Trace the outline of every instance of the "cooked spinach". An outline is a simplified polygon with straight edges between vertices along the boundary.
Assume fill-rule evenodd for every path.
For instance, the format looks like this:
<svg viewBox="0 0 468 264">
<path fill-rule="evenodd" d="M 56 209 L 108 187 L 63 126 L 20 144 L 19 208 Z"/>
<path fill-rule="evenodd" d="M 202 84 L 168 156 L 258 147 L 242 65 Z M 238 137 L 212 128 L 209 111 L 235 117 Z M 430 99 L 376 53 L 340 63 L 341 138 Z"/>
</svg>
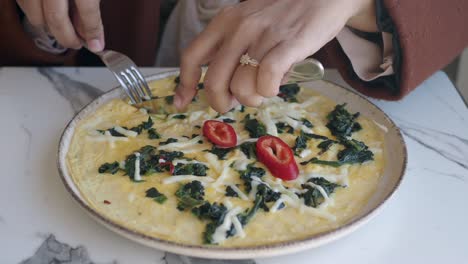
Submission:
<svg viewBox="0 0 468 264">
<path fill-rule="evenodd" d="M 230 186 L 227 186 L 225 192 L 225 196 L 230 197 L 239 197 L 238 193 Z"/>
<path fill-rule="evenodd" d="M 186 209 L 190 209 L 202 205 L 204 202 L 204 194 L 205 196 L 204 188 L 200 181 L 192 181 L 192 182 L 182 185 L 178 189 L 175 194 L 178 200 L 177 210 L 183 211 Z"/>
<path fill-rule="evenodd" d="M 327 116 L 328 122 L 326 125 L 334 136 L 341 137 L 345 137 L 349 136 L 354 132 L 362 129 L 361 125 L 355 120 L 359 117 L 360 113 L 358 112 L 354 114 L 349 113 L 346 109 L 346 103 L 340 105 L 336 105 L 333 111 L 330 112 Z"/>
<path fill-rule="evenodd" d="M 151 198 L 156 202 L 160 204 L 164 203 L 167 199 L 167 196 L 161 193 L 154 187 L 150 188 L 151 189 L 146 190 L 146 197 Z"/>
<path fill-rule="evenodd" d="M 283 122 L 280 122 L 275 124 L 277 129 L 278 133 L 286 133 L 293 134 L 294 132 L 294 128 L 287 124 Z"/>
<path fill-rule="evenodd" d="M 113 128 L 108 128 L 110 129 L 102 130 L 97 130 L 99 133 L 104 135 L 107 130 L 112 136 L 117 137 L 126 137 L 126 136 L 118 132 Z"/>
<path fill-rule="evenodd" d="M 227 154 L 231 151 L 235 149 L 234 147 L 232 148 L 219 148 L 215 146 L 213 146 L 211 150 L 204 150 L 206 151 L 215 154 L 220 160 L 224 160 Z"/>
<path fill-rule="evenodd" d="M 321 160 L 315 157 L 308 161 L 300 163 L 304 165 L 310 162 L 311 163 L 326 165 L 336 167 L 346 164 L 351 164 L 362 163 L 368 161 L 373 160 L 373 154 L 363 142 L 353 139 L 349 140 L 345 138 L 341 138 L 338 142 L 346 147 L 339 151 L 337 155 L 337 161 L 331 161 Z"/>
<path fill-rule="evenodd" d="M 187 117 L 187 115 L 183 114 L 179 114 L 172 116 L 172 118 L 177 119 L 186 119 Z"/>
<path fill-rule="evenodd" d="M 363 142 L 353 139 L 350 140 L 346 139 L 340 139 L 340 143 L 344 145 L 345 149 L 341 150 L 337 155 L 338 160 L 342 163 L 352 164 L 357 163 L 362 163 L 368 161 L 373 160 L 373 154 Z"/>
<path fill-rule="evenodd" d="M 252 177 L 256 176 L 254 177 L 262 178 L 265 174 L 266 173 L 264 169 L 259 167 L 255 167 L 253 164 L 249 164 L 246 169 L 247 170 L 239 171 L 238 170 L 241 179 L 244 181 L 244 185 L 247 192 L 250 192 L 251 188 L 251 185 Z"/>
<path fill-rule="evenodd" d="M 165 102 L 170 105 L 173 104 L 174 98 L 174 97 L 175 96 L 172 95 L 164 97 Z"/>
<path fill-rule="evenodd" d="M 221 120 L 225 123 L 235 123 L 236 121 L 232 119 L 228 118 L 225 118 Z"/>
<path fill-rule="evenodd" d="M 217 221 L 222 218 L 225 213 L 227 212 L 227 208 L 222 204 L 215 203 L 211 204 L 210 202 L 206 201 L 203 204 L 197 207 L 192 208 L 191 212 L 197 217 L 201 220 L 206 220 Z"/>
<path fill-rule="evenodd" d="M 308 120 L 306 118 L 302 118 L 301 120 L 304 126 L 305 126 L 309 128 L 313 128 L 313 124 Z"/>
<path fill-rule="evenodd" d="M 158 155 L 157 157 L 159 161 L 159 159 L 163 159 L 166 161 L 172 161 L 177 158 L 182 158 L 184 155 L 184 153 L 180 151 L 173 151 L 169 152 L 162 150 L 160 150 Z"/>
<path fill-rule="evenodd" d="M 300 193 L 300 197 L 304 198 L 305 205 L 312 207 L 316 207 L 324 202 L 324 197 L 317 187 L 306 184 L 302 184 L 301 187 L 306 191 L 301 194 Z M 308 181 L 323 188 L 327 195 L 331 195 L 337 187 L 342 187 L 341 185 L 327 181 L 325 178 L 319 177 L 321 178 L 313 178 Z"/>
<path fill-rule="evenodd" d="M 320 153 L 318 154 L 320 155 L 324 153 L 325 152 L 330 149 L 331 146 L 335 143 L 336 143 L 336 141 L 329 139 L 327 139 L 323 141 L 318 144 L 317 147 L 321 149 Z"/>
<path fill-rule="evenodd" d="M 295 144 L 293 147 L 294 153 L 298 156 L 303 150 L 307 148 L 307 144 L 308 140 L 312 138 L 311 135 L 313 134 L 310 134 L 306 133 L 301 130 L 300 134 L 296 137 Z"/>
<path fill-rule="evenodd" d="M 296 97 L 300 90 L 300 87 L 296 84 L 288 84 L 280 86 L 280 91 L 278 95 L 280 97 L 285 101 L 290 102 L 297 102 L 297 98 Z"/>
<path fill-rule="evenodd" d="M 160 135 L 156 130 L 157 129 L 151 128 L 149 129 L 148 130 L 148 135 L 149 139 L 160 139 L 161 136 Z"/>
<path fill-rule="evenodd" d="M 135 132 L 139 134 L 144 130 L 148 130 L 149 129 L 153 126 L 154 123 L 151 117 L 148 117 L 148 120 L 141 123 L 140 125 L 130 128 L 130 130 Z"/>
<path fill-rule="evenodd" d="M 239 147 L 241 151 L 245 154 L 248 159 L 253 158 L 255 159 L 256 157 L 256 143 L 254 142 L 243 142 Z"/>
<path fill-rule="evenodd" d="M 161 141 L 159 144 L 160 146 L 176 142 L 178 142 L 178 139 L 174 138 L 169 138 L 165 141 Z"/>
<path fill-rule="evenodd" d="M 179 84 L 180 82 L 180 75 L 179 75 L 175 77 L 174 82 L 174 83 Z"/>
<path fill-rule="evenodd" d="M 204 88 L 204 83 L 202 82 L 200 83 L 198 83 L 197 88 L 199 90 L 205 89 Z"/>
<path fill-rule="evenodd" d="M 119 168 L 119 162 L 116 161 L 112 163 L 105 163 L 100 166 L 98 170 L 99 173 L 109 173 L 114 174 L 118 172 Z"/>
<path fill-rule="evenodd" d="M 209 168 L 207 166 L 201 163 L 191 163 L 183 164 L 179 163 L 175 166 L 174 170 L 173 175 L 188 175 L 203 176 L 207 176 L 206 172 Z"/>
<path fill-rule="evenodd" d="M 249 132 L 249 136 L 252 138 L 258 138 L 267 134 L 266 132 L 266 128 L 264 124 L 255 119 L 251 119 L 250 116 L 250 114 L 248 114 L 244 119 L 244 125 L 245 129 Z"/>
</svg>

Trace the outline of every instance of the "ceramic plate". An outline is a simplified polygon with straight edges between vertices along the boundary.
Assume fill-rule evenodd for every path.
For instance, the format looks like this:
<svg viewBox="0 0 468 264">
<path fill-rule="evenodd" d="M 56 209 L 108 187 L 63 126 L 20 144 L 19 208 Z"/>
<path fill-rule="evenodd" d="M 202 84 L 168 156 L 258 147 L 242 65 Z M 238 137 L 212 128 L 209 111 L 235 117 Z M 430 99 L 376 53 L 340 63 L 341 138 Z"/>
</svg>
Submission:
<svg viewBox="0 0 468 264">
<path fill-rule="evenodd" d="M 58 155 L 58 168 L 63 182 L 67 190 L 78 203 L 92 218 L 111 230 L 125 237 L 147 246 L 174 253 L 198 257 L 225 259 L 238 259 L 268 257 L 292 253 L 317 247 L 346 236 L 366 223 L 379 212 L 385 202 L 395 193 L 401 182 L 406 169 L 407 155 L 405 143 L 399 130 L 394 123 L 384 112 L 359 94 L 327 81 L 316 81 L 301 85 L 308 89 L 312 89 L 332 99 L 337 103 L 348 103 L 347 108 L 353 112 L 360 112 L 365 116 L 387 127 L 388 131 L 385 135 L 386 166 L 376 191 L 367 204 L 357 215 L 339 228 L 298 240 L 295 240 L 273 244 L 232 248 L 187 245 L 164 240 L 148 236 L 142 233 L 136 232 L 118 224 L 91 208 L 82 195 L 68 171 L 66 164 L 66 157 L 76 125 L 83 119 L 92 114 L 102 105 L 113 99 L 125 97 L 123 91 L 117 87 L 102 95 L 81 110 L 69 123 L 65 129 L 60 140 Z M 178 71 L 171 71 L 147 77 L 149 81 L 159 79 L 178 74 Z"/>
</svg>

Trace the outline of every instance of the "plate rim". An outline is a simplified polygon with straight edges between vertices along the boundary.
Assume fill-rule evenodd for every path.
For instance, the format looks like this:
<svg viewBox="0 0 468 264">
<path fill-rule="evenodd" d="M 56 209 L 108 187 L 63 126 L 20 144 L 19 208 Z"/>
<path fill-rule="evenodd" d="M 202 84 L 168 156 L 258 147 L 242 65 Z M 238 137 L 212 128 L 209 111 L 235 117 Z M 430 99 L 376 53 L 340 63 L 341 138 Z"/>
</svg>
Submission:
<svg viewBox="0 0 468 264">
<path fill-rule="evenodd" d="M 68 171 L 66 160 L 66 156 L 69 149 L 70 142 L 63 142 L 68 133 L 74 132 L 74 122 L 81 118 L 82 112 L 93 104 L 98 103 L 101 98 L 121 87 L 117 86 L 105 92 L 94 99 L 79 110 L 70 120 L 65 127 L 60 137 L 57 154 L 57 165 L 60 177 L 67 191 L 80 206 L 83 210 L 95 220 L 109 229 L 131 240 L 147 246 L 177 254 L 181 254 L 196 257 L 224 259 L 234 259 L 257 258 L 269 257 L 293 253 L 317 247 L 331 242 L 347 235 L 351 233 L 366 223 L 379 213 L 390 198 L 392 198 L 401 185 L 406 173 L 407 168 L 408 156 L 407 147 L 401 131 L 392 119 L 379 107 L 365 97 L 354 90 L 348 89 L 337 83 L 326 80 L 320 80 L 344 89 L 370 104 L 383 114 L 384 118 L 388 121 L 396 132 L 397 140 L 401 143 L 403 154 L 403 166 L 401 172 L 395 185 L 387 195 L 374 207 L 360 217 L 334 229 L 309 236 L 305 238 L 283 241 L 256 246 L 228 247 L 221 247 L 202 245 L 193 245 L 161 239 L 153 236 L 146 235 L 143 233 L 124 226 L 116 222 L 95 210 L 83 199 L 77 194 L 69 184 L 68 179 L 78 188 L 72 178 Z M 179 69 L 175 69 L 145 76 L 146 80 L 152 81 L 161 79 L 181 73 Z"/>
</svg>

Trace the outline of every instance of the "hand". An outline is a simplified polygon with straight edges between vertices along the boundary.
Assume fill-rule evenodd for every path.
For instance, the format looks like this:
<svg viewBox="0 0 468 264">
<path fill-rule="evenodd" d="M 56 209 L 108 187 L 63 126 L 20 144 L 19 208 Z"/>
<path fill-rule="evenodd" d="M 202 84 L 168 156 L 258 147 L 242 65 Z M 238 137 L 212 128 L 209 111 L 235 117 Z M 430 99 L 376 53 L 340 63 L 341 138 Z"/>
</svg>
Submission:
<svg viewBox="0 0 468 264">
<path fill-rule="evenodd" d="M 244 105 L 254 107 L 259 106 L 264 98 L 276 96 L 283 77 L 294 63 L 300 61 L 313 54 L 328 42 L 334 38 L 347 23 L 361 30 L 370 31 L 377 31 L 373 6 L 374 0 L 251 0 L 223 9 L 192 42 L 182 55 L 181 68 L 181 82 L 176 91 L 175 103 L 177 107 L 183 107 L 188 104 L 196 93 L 196 87 L 201 75 L 201 65 L 210 64 L 205 76 L 204 84 L 209 103 L 217 111 L 223 113 L 229 110 L 239 102 Z M 259 67 L 245 66 L 240 66 L 239 59 L 244 53 L 248 53 L 253 58 L 260 62 Z"/>
<path fill-rule="evenodd" d="M 42 27 L 55 37 L 62 46 L 69 48 L 78 49 L 82 47 L 82 41 L 84 41 L 89 49 L 94 52 L 101 51 L 104 47 L 104 34 L 99 5 L 101 0 L 17 0 L 17 2 L 25 14 L 32 25 L 38 27 Z"/>
</svg>

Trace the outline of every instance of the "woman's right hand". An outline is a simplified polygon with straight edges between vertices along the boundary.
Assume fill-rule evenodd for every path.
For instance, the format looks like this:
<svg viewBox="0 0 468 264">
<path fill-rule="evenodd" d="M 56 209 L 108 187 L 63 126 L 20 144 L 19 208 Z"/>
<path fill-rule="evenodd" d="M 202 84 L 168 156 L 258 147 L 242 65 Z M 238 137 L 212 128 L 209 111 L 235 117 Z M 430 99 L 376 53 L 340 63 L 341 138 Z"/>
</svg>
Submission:
<svg viewBox="0 0 468 264">
<path fill-rule="evenodd" d="M 80 49 L 84 40 L 88 49 L 94 52 L 103 50 L 104 46 L 104 33 L 100 11 L 100 0 L 17 0 L 17 2 L 27 17 L 29 21 L 33 26 L 43 28 L 50 34 L 55 37 L 58 42 L 63 46 L 67 48 Z"/>
</svg>

